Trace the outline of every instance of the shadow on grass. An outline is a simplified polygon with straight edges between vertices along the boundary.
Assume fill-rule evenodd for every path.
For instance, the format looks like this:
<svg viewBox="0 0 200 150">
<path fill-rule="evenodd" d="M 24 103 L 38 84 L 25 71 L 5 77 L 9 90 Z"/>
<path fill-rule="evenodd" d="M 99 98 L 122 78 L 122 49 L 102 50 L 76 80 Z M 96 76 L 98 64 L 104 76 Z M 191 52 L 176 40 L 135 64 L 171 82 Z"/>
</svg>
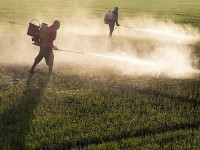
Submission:
<svg viewBox="0 0 200 150">
<path fill-rule="evenodd" d="M 142 137 L 151 136 L 158 134 L 164 134 L 168 132 L 174 132 L 182 130 L 184 134 L 184 130 L 192 130 L 191 134 L 192 142 L 194 139 L 194 130 L 199 128 L 200 120 L 198 119 L 194 116 L 195 120 L 191 122 L 179 123 L 172 125 L 166 125 L 158 127 L 156 127 L 153 129 L 146 127 L 148 128 L 142 128 L 138 130 L 134 131 L 134 127 L 132 131 L 125 131 L 127 130 L 117 133 L 113 133 L 113 136 L 109 135 L 100 137 L 95 137 L 88 139 L 80 139 L 76 141 L 65 143 L 61 143 L 57 144 L 57 148 L 66 149 L 70 149 L 76 146 L 82 148 L 92 144 L 96 145 L 101 144 L 107 142 L 112 142 L 114 141 L 120 143 L 122 139 L 125 140 L 125 139 Z M 182 102 L 186 104 L 189 103 L 193 105 L 194 109 L 199 105 L 199 100 L 195 98 L 190 98 L 186 96 L 171 94 L 162 92 L 158 90 L 149 89 L 145 88 L 135 87 L 122 86 L 110 84 L 109 87 L 115 88 L 120 90 L 123 93 L 129 92 L 133 91 L 139 94 L 146 95 L 153 95 L 156 99 L 156 97 L 160 97 L 167 98 L 173 100 L 177 100 Z M 178 135 L 168 136 L 164 137 L 166 138 L 160 139 L 160 144 L 164 144 L 175 140 L 180 138 L 181 139 L 187 139 L 187 135 L 183 134 L 183 135 L 176 134 Z M 105 86 L 104 84 L 98 83 L 98 86 Z M 197 94 L 196 98 L 199 98 L 199 95 Z M 199 84 L 198 83 L 198 87 L 197 90 L 199 88 Z M 93 85 L 96 86 L 96 83 Z"/>
<path fill-rule="evenodd" d="M 26 149 L 25 140 L 27 134 L 29 133 L 30 129 L 30 124 L 32 120 L 34 117 L 34 111 L 36 107 L 37 107 L 41 100 L 41 97 L 49 81 L 48 77 L 41 79 L 39 79 L 39 83 L 37 87 L 30 86 L 32 76 L 28 76 L 27 78 L 26 85 L 24 91 L 19 99 L 16 103 L 11 105 L 8 109 L 1 113 L 0 118 L 0 149 Z"/>
<path fill-rule="evenodd" d="M 173 131 L 174 132 L 182 130 L 184 134 L 184 130 L 191 130 L 191 141 L 194 141 L 194 130 L 198 129 L 199 127 L 200 121 L 199 119 L 193 120 L 195 121 L 189 122 L 177 123 L 172 125 L 164 124 L 166 125 L 156 127 L 154 128 L 148 127 L 144 127 L 135 131 L 133 126 L 133 129 L 129 131 L 125 130 L 124 130 L 120 132 L 113 133 L 112 135 L 104 135 L 101 137 L 80 138 L 76 140 L 65 142 L 67 143 L 56 143 L 56 147 L 52 148 L 59 149 L 71 149 L 76 147 L 80 148 L 80 149 L 88 146 L 89 145 L 96 145 L 108 142 L 114 142 L 121 143 L 121 140 L 129 139 L 134 138 L 142 138 L 147 136 L 151 136 L 159 134 L 164 134 L 171 131 L 173 136 L 167 136 L 162 138 L 158 140 L 158 144 L 160 142 L 161 146 L 169 142 L 174 141 L 180 138 L 181 139 L 187 139 L 188 137 L 187 135 L 183 134 L 177 134 L 173 135 Z M 196 101 L 196 99 L 188 99 L 188 97 L 186 97 L 179 95 L 174 95 L 169 93 L 165 93 L 158 90 L 148 89 L 137 87 L 133 87 L 123 86 L 125 87 L 111 84 L 113 85 L 109 85 L 109 87 L 115 88 L 120 90 L 123 94 L 124 93 L 133 91 L 139 94 L 146 95 L 153 95 L 156 99 L 156 97 L 160 97 L 167 98 L 173 100 L 178 100 L 186 104 L 189 103 L 193 104 L 194 108 L 198 107 L 199 101 Z M 48 145 L 45 145 L 45 147 L 50 149 L 53 147 L 48 147 Z M 98 86 L 106 86 L 103 84 L 98 84 Z M 96 84 L 93 85 L 96 86 Z"/>
<path fill-rule="evenodd" d="M 192 104 L 194 108 L 200 105 L 200 93 L 199 91 L 200 87 L 200 83 L 198 80 L 196 84 L 192 84 L 192 91 L 190 88 L 190 92 L 184 95 L 182 95 L 174 93 L 169 93 L 161 91 L 158 89 L 153 89 L 144 87 L 134 86 L 130 86 L 114 84 L 111 83 L 110 85 L 108 82 L 107 86 L 111 87 L 112 89 L 116 89 L 120 91 L 122 93 L 136 93 L 142 95 L 151 95 L 155 97 L 155 98 L 159 97 L 166 98 L 173 100 L 177 100 L 181 102 L 188 103 Z M 98 86 L 106 86 L 100 83 L 98 83 Z M 94 85 L 96 84 L 95 82 Z"/>
<path fill-rule="evenodd" d="M 168 126 L 156 128 L 152 130 L 150 129 L 143 129 L 135 131 L 136 132 L 132 131 L 126 132 L 126 131 L 119 133 L 115 133 L 114 135 L 110 136 L 111 135 L 100 137 L 95 137 L 88 139 L 81 139 L 73 142 L 63 143 L 58 143 L 56 147 L 58 149 L 71 149 L 75 147 L 83 148 L 88 146 L 89 145 L 96 145 L 108 142 L 116 142 L 120 143 L 122 139 L 123 140 L 124 140 L 132 138 L 142 138 L 148 136 L 152 136 L 158 134 L 163 134 L 169 132 L 175 132 L 181 130 L 191 129 L 194 132 L 194 130 L 199 128 L 199 126 L 200 122 L 198 120 L 197 122 L 191 123 L 183 123 L 172 126 Z M 162 137 L 164 138 L 160 139 L 160 144 L 164 144 L 175 140 L 177 139 L 175 138 L 186 139 L 188 135 L 178 135 L 177 133 L 177 135 Z M 191 133 L 191 136 L 194 139 L 193 135 L 194 133 Z"/>
<path fill-rule="evenodd" d="M 199 97 L 199 93 L 195 94 L 193 94 L 194 96 L 192 98 L 188 96 L 179 95 L 171 94 L 163 92 L 157 90 L 147 89 L 142 89 L 136 88 L 134 89 L 137 93 L 145 95 L 153 95 L 156 99 L 156 97 L 160 97 L 167 98 L 173 100 L 177 100 L 188 103 L 192 104 L 194 107 L 198 106 L 200 103 Z M 198 92 L 197 90 L 196 92 Z"/>
</svg>

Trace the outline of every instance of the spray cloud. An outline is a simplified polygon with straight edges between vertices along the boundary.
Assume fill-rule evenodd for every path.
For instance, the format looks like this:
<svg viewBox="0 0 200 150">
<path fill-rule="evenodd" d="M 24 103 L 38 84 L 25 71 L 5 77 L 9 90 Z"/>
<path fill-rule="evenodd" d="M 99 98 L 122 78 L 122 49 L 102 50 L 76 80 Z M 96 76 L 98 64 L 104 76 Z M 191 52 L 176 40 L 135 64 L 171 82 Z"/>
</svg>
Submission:
<svg viewBox="0 0 200 150">
<path fill-rule="evenodd" d="M 55 69 L 58 64 L 66 65 L 74 64 L 80 66 L 87 66 L 88 72 L 93 69 L 107 68 L 117 70 L 122 74 L 137 75 L 148 75 L 157 76 L 164 75 L 170 77 L 183 77 L 192 75 L 198 71 L 194 69 L 192 64 L 196 61 L 192 54 L 192 49 L 190 45 L 199 40 L 199 31 L 191 26 L 187 25 L 178 25 L 169 20 L 161 21 L 149 16 L 140 16 L 132 18 L 125 18 L 118 21 L 122 25 L 115 29 L 112 40 L 108 38 L 108 31 L 109 33 L 108 25 L 105 25 L 102 18 L 97 18 L 83 9 L 81 13 L 79 8 L 79 13 L 65 19 L 64 14 L 62 18 L 55 18 L 61 21 L 61 27 L 58 31 L 57 40 L 53 43 L 61 49 L 84 52 L 84 55 L 64 52 L 54 52 L 55 58 Z M 0 34 L 7 36 L 1 37 L 1 45 L 0 49 L 2 50 L 1 62 L 8 63 L 15 63 L 31 65 L 40 48 L 31 45 L 31 38 L 26 35 L 27 26 L 23 25 L 18 25 L 16 24 L 14 29 L 12 25 L 5 25 Z M 38 14 L 39 18 L 44 18 L 39 14 Z M 16 33 L 13 29 L 18 31 Z M 47 24 L 51 25 L 51 22 Z M 44 64 L 44 60 L 43 62 L 40 64 Z"/>
</svg>

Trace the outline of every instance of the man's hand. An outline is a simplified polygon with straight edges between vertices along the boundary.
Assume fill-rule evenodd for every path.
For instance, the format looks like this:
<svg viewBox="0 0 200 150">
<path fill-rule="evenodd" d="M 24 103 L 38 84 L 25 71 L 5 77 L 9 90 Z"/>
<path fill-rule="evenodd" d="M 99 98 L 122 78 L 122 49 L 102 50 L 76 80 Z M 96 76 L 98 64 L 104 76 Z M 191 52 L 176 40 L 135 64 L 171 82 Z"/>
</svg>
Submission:
<svg viewBox="0 0 200 150">
<path fill-rule="evenodd" d="M 58 50 L 59 49 L 55 46 L 54 45 L 52 49 L 54 50 Z"/>
</svg>

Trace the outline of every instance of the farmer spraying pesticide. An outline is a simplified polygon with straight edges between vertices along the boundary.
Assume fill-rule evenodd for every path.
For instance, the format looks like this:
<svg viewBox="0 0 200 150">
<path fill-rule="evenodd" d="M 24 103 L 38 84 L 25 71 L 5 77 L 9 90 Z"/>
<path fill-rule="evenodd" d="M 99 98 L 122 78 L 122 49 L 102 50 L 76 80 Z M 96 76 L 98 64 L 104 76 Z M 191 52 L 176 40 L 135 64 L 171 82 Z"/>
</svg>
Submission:
<svg viewBox="0 0 200 150">
<path fill-rule="evenodd" d="M 105 14 L 104 19 L 104 23 L 109 25 L 109 31 L 110 29 L 109 36 L 110 37 L 112 37 L 112 34 L 114 30 L 115 22 L 117 26 L 120 26 L 118 22 L 118 7 L 115 7 L 113 11 L 110 11 L 110 10 Z"/>
<path fill-rule="evenodd" d="M 57 20 L 55 20 L 52 26 L 46 28 L 46 31 L 42 29 L 42 27 L 41 26 L 40 33 L 43 32 L 41 31 L 46 32 L 41 36 L 39 35 L 40 40 L 38 46 L 40 46 L 40 50 L 38 55 L 37 55 L 33 64 L 30 70 L 29 71 L 32 76 L 34 74 L 34 70 L 36 66 L 43 58 L 44 56 L 47 66 L 49 67 L 49 71 L 48 75 L 50 76 L 52 72 L 53 67 L 54 57 L 53 50 L 58 50 L 58 48 L 57 47 L 53 45 L 53 41 L 56 39 L 57 31 L 60 27 L 60 22 Z"/>
</svg>

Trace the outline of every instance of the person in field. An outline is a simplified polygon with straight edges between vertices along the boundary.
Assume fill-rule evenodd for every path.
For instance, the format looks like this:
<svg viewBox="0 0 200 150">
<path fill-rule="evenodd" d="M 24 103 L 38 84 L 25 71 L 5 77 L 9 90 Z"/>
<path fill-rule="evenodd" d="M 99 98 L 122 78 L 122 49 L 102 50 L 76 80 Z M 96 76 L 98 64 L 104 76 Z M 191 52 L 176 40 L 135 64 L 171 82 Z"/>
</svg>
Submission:
<svg viewBox="0 0 200 150">
<path fill-rule="evenodd" d="M 109 36 L 110 37 L 112 37 L 112 32 L 113 34 L 115 23 L 117 26 L 121 26 L 120 25 L 118 22 L 118 7 L 115 7 L 113 11 L 110 11 L 110 10 L 105 14 L 104 19 L 105 24 L 108 24 L 109 26 L 109 31 L 110 29 Z"/>
<path fill-rule="evenodd" d="M 47 29 L 45 37 L 41 40 L 40 49 L 39 53 L 36 57 L 34 62 L 30 70 L 29 71 L 32 76 L 34 74 L 34 70 L 37 64 L 44 58 L 46 63 L 49 68 L 49 70 L 48 75 L 50 76 L 52 72 L 53 67 L 54 57 L 53 50 L 58 50 L 58 49 L 53 43 L 53 42 L 56 38 L 57 34 L 57 31 L 60 27 L 60 22 L 57 20 L 55 20 L 51 26 Z"/>
</svg>

